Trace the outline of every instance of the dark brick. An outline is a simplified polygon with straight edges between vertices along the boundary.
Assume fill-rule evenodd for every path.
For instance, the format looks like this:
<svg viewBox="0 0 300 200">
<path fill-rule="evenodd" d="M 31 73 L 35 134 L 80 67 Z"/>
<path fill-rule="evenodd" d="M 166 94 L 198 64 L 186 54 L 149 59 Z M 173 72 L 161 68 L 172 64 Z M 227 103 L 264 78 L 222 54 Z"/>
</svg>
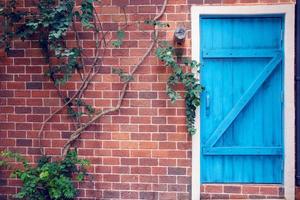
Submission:
<svg viewBox="0 0 300 200">
<path fill-rule="evenodd" d="M 28 154 L 36 155 L 40 155 L 41 152 L 39 148 L 28 148 Z"/>
<path fill-rule="evenodd" d="M 42 75 L 32 75 L 32 81 L 41 81 L 48 80 L 48 78 L 46 76 Z"/>
<path fill-rule="evenodd" d="M 31 130 L 32 128 L 32 124 L 28 123 L 17 123 L 16 126 L 16 130 Z"/>
<path fill-rule="evenodd" d="M 263 195 L 249 195 L 249 199 L 264 199 L 267 198 Z"/>
<path fill-rule="evenodd" d="M 91 32 L 80 32 L 78 33 L 79 39 L 84 40 L 84 39 L 88 39 L 92 40 L 93 38 L 93 33 Z"/>
<path fill-rule="evenodd" d="M 4 186 L 7 185 L 7 180 L 4 179 L 0 179 L 0 186 Z"/>
<path fill-rule="evenodd" d="M 121 199 L 137 199 L 138 197 L 138 192 L 134 192 L 130 191 L 131 192 L 127 191 L 122 191 L 121 194 Z"/>
<path fill-rule="evenodd" d="M 104 191 L 103 193 L 103 197 L 106 198 L 119 198 L 120 197 L 120 193 L 117 191 Z"/>
<path fill-rule="evenodd" d="M 40 82 L 28 82 L 30 83 L 26 83 L 26 89 L 42 89 L 42 83 Z"/>
<path fill-rule="evenodd" d="M 3 81 L 13 81 L 13 75 L 4 74 L 0 74 L 0 80 Z"/>
<path fill-rule="evenodd" d="M 7 52 L 7 56 L 10 57 L 24 57 L 24 50 L 10 50 Z"/>
<path fill-rule="evenodd" d="M 118 24 L 116 23 L 103 23 L 102 26 L 103 26 L 103 30 L 110 31 L 114 31 L 118 30 Z"/>
<path fill-rule="evenodd" d="M 229 195 L 227 194 L 211 194 L 211 199 L 229 199 Z"/>
<path fill-rule="evenodd" d="M 31 107 L 15 107 L 15 110 L 16 114 L 22 114 L 31 113 Z"/>
<path fill-rule="evenodd" d="M 156 99 L 157 97 L 157 93 L 155 92 L 140 92 L 139 94 L 139 98 L 144 99 Z"/>
<path fill-rule="evenodd" d="M 172 167 L 168 167 L 168 175 L 185 175 L 186 173 L 186 169 L 185 168 L 181 168 L 177 167 L 178 168 Z"/>
<path fill-rule="evenodd" d="M 130 4 L 133 5 L 141 5 L 150 4 L 150 0 L 130 0 Z"/>
<path fill-rule="evenodd" d="M 190 200 L 191 198 L 191 197 L 190 193 L 179 193 L 178 195 L 178 199 L 183 200 Z"/>
<path fill-rule="evenodd" d="M 46 114 L 50 113 L 50 108 L 48 107 L 34 107 L 33 109 L 33 113 L 36 114 Z"/>
<path fill-rule="evenodd" d="M 285 188 L 281 187 L 279 189 L 279 195 L 280 197 L 284 197 L 284 189 Z"/>
<path fill-rule="evenodd" d="M 200 195 L 200 199 L 210 199 L 210 194 L 201 193 Z"/>
<path fill-rule="evenodd" d="M 159 178 L 159 182 L 162 183 L 176 183 L 176 176 L 160 176 Z"/>
<path fill-rule="evenodd" d="M 188 4 L 203 4 L 203 0 L 188 0 Z"/>
<path fill-rule="evenodd" d="M 32 140 L 28 139 L 17 139 L 16 141 L 16 145 L 19 146 L 32 146 Z"/>
<path fill-rule="evenodd" d="M 8 199 L 7 195 L 1 195 L 0 193 L 0 200 L 8 200 Z"/>
<path fill-rule="evenodd" d="M 120 0 L 122 1 L 118 0 L 112 0 L 112 5 L 115 5 L 121 7 L 125 7 L 129 4 L 129 0 Z"/>
<path fill-rule="evenodd" d="M 0 90 L 0 97 L 13 97 L 13 91 L 5 90 Z"/>
<path fill-rule="evenodd" d="M 221 2 L 221 0 L 205 0 L 205 4 L 220 4 Z"/>
<path fill-rule="evenodd" d="M 156 192 L 140 192 L 140 199 L 154 200 L 158 200 L 158 193 Z"/>
<path fill-rule="evenodd" d="M 241 186 L 226 186 L 225 184 L 224 189 L 224 193 L 241 193 Z"/>
<path fill-rule="evenodd" d="M 65 139 L 70 137 L 71 133 L 72 132 L 62 132 L 62 138 L 64 138 Z"/>
<path fill-rule="evenodd" d="M 183 185 L 176 184 L 172 185 L 168 185 L 168 191 L 178 191 L 182 192 L 186 191 L 186 185 Z"/>
</svg>

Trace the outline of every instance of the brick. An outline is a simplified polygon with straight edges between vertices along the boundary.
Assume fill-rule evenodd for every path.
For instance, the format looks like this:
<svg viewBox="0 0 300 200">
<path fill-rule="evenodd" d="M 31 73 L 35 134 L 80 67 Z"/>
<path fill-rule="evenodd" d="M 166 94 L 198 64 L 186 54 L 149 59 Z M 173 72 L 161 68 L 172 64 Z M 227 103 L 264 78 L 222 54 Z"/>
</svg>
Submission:
<svg viewBox="0 0 300 200">
<path fill-rule="evenodd" d="M 124 199 L 137 199 L 139 194 L 138 192 L 132 192 L 126 191 L 122 191 L 121 194 L 121 198 Z"/>
<path fill-rule="evenodd" d="M 167 134 L 161 133 L 157 133 L 159 134 L 152 134 L 152 140 L 157 141 L 166 141 L 167 139 Z"/>
<path fill-rule="evenodd" d="M 113 156 L 124 157 L 129 157 L 129 151 L 127 150 L 113 150 L 112 153 Z"/>
<path fill-rule="evenodd" d="M 117 190 L 130 190 L 130 184 L 126 183 L 127 184 L 123 183 L 113 183 L 112 185 L 112 189 Z"/>
<path fill-rule="evenodd" d="M 242 193 L 245 194 L 259 194 L 259 187 L 254 186 L 250 186 L 244 185 L 242 188 Z"/>
<path fill-rule="evenodd" d="M 138 159 L 136 158 L 121 158 L 121 165 L 137 165 L 138 163 Z"/>
<path fill-rule="evenodd" d="M 176 199 L 176 193 L 171 193 L 168 192 L 164 193 L 159 193 L 159 199 L 162 200 L 172 200 Z"/>
<path fill-rule="evenodd" d="M 18 49 L 19 50 L 15 49 L 16 50 L 12 49 L 8 51 L 7 54 L 8 57 L 24 57 L 25 55 L 24 50 Z"/>
<path fill-rule="evenodd" d="M 21 65 L 19 66 L 8 66 L 7 69 L 7 73 L 24 73 L 25 71 L 25 67 Z"/>
<path fill-rule="evenodd" d="M 115 5 L 121 7 L 125 7 L 129 4 L 129 0 L 121 0 L 123 1 L 116 0 L 112 0 L 112 5 Z"/>
<path fill-rule="evenodd" d="M 136 175 L 121 175 L 121 182 L 138 182 L 138 176 Z"/>
<path fill-rule="evenodd" d="M 131 186 L 131 190 L 138 190 L 138 191 L 142 190 L 147 191 L 151 191 L 152 189 L 152 187 L 150 183 L 132 183 Z"/>
<path fill-rule="evenodd" d="M 229 199 L 229 195 L 227 194 L 211 194 L 211 199 Z"/>
<path fill-rule="evenodd" d="M 278 187 L 274 187 L 270 186 L 271 187 L 260 187 L 260 194 L 269 195 L 278 195 Z"/>
<path fill-rule="evenodd" d="M 156 142 L 140 142 L 139 144 L 139 148 L 142 149 L 157 149 L 158 147 L 158 143 Z"/>
<path fill-rule="evenodd" d="M 140 178 L 140 182 L 145 183 L 158 183 L 158 176 L 148 175 L 141 175 Z"/>
<path fill-rule="evenodd" d="M 26 83 L 26 89 L 42 89 L 42 83 L 40 82 L 28 82 L 30 83 Z"/>
<path fill-rule="evenodd" d="M 113 49 L 112 52 L 112 56 L 129 56 L 129 50 L 127 49 Z"/>
<path fill-rule="evenodd" d="M 166 117 L 152 117 L 152 123 L 155 124 L 166 124 Z"/>
<path fill-rule="evenodd" d="M 208 193 L 223 193 L 223 186 L 221 185 L 204 185 L 204 191 Z"/>
<path fill-rule="evenodd" d="M 103 179 L 104 181 L 113 182 L 119 182 L 120 180 L 120 176 L 119 175 L 105 174 L 103 175 Z"/>
<path fill-rule="evenodd" d="M 141 5 L 150 4 L 150 0 L 130 0 L 130 4 L 133 5 Z"/>
<path fill-rule="evenodd" d="M 30 123 L 16 123 L 16 130 L 31 130 L 32 128 L 32 124 Z"/>
<path fill-rule="evenodd" d="M 249 195 L 248 198 L 251 199 L 265 199 L 267 198 L 263 195 Z"/>
<path fill-rule="evenodd" d="M 13 75 L 5 74 L 0 74 L 0 80 L 3 81 L 13 81 Z"/>
<path fill-rule="evenodd" d="M 19 146 L 32 146 L 32 140 L 28 139 L 17 139 L 16 141 L 16 145 Z"/>
<path fill-rule="evenodd" d="M 49 114 L 50 112 L 50 108 L 48 107 L 33 107 L 33 112 L 32 110 L 33 114 Z"/>
<path fill-rule="evenodd" d="M 131 133 L 131 139 L 134 140 L 150 140 L 151 139 L 151 135 L 146 133 Z"/>
<path fill-rule="evenodd" d="M 92 32 L 78 32 L 79 39 L 84 40 L 93 40 L 94 39 L 93 34 Z"/>
<path fill-rule="evenodd" d="M 158 159 L 152 158 L 140 158 L 139 160 L 139 164 L 143 166 L 157 166 L 158 164 Z"/>
<path fill-rule="evenodd" d="M 248 199 L 248 196 L 246 195 L 232 194 L 230 195 L 230 199 Z"/>
<path fill-rule="evenodd" d="M 174 176 L 160 176 L 159 178 L 159 182 L 162 183 L 176 183 L 176 177 Z"/>
<path fill-rule="evenodd" d="M 120 159 L 118 158 L 111 157 L 113 158 L 103 158 L 103 164 L 106 165 L 119 165 L 120 163 Z"/>
<path fill-rule="evenodd" d="M 158 200 L 158 192 L 140 192 L 140 199 L 144 199 L 151 200 L 149 199 L 154 200 Z"/>
<path fill-rule="evenodd" d="M 176 143 L 174 142 L 160 142 L 159 145 L 159 149 L 176 149 Z"/>
<path fill-rule="evenodd" d="M 157 97 L 157 93 L 155 92 L 139 92 L 139 98 L 142 99 L 156 99 Z"/>
<path fill-rule="evenodd" d="M 172 184 L 174 185 L 168 185 L 168 191 L 176 191 L 185 192 L 186 190 L 186 185 Z"/>
<path fill-rule="evenodd" d="M 139 125 L 139 132 L 148 132 L 146 133 L 151 132 L 154 133 L 152 132 L 157 132 L 158 131 L 158 127 L 155 125 L 150 125 L 146 124 L 148 125 Z"/>
<path fill-rule="evenodd" d="M 130 170 L 131 169 L 127 166 L 114 166 L 113 165 L 112 170 L 113 173 L 124 174 L 129 174 Z"/>
<path fill-rule="evenodd" d="M 131 174 L 150 174 L 151 172 L 151 168 L 149 167 L 131 167 Z"/>
<path fill-rule="evenodd" d="M 120 196 L 120 192 L 116 191 L 104 191 L 103 194 L 103 198 L 109 198 L 107 199 L 114 198 L 119 198 Z"/>
<path fill-rule="evenodd" d="M 0 90 L 1 97 L 13 97 L 14 93 L 13 91 L 5 90 Z"/>
<path fill-rule="evenodd" d="M 27 115 L 27 122 L 43 122 L 43 116 L 41 115 Z"/>
<path fill-rule="evenodd" d="M 186 173 L 186 169 L 185 168 L 181 168 L 177 167 L 178 168 L 173 167 L 169 167 L 168 170 L 168 175 L 185 175 Z"/>
<path fill-rule="evenodd" d="M 224 193 L 241 193 L 241 186 L 229 186 L 225 185 L 224 188 Z"/>
<path fill-rule="evenodd" d="M 170 125 L 159 125 L 159 132 L 176 132 L 176 126 Z"/>
<path fill-rule="evenodd" d="M 150 124 L 151 122 L 151 118 L 150 117 L 146 117 L 142 116 L 144 117 L 131 117 L 131 123 L 146 124 Z"/>
<path fill-rule="evenodd" d="M 147 150 L 131 150 L 130 156 L 133 157 L 151 157 L 151 151 Z"/>
</svg>

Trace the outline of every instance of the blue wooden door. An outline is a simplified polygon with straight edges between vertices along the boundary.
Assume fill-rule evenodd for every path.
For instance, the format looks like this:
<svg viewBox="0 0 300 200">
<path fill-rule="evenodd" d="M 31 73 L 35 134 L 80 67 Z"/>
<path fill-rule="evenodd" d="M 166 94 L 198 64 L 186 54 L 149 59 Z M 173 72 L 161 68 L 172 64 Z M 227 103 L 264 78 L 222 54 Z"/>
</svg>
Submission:
<svg viewBox="0 0 300 200">
<path fill-rule="evenodd" d="M 283 121 L 282 117 L 283 99 L 283 82 L 282 78 L 283 64 L 282 34 L 283 20 L 280 16 L 268 16 L 216 17 L 201 17 L 200 24 L 201 51 L 200 59 L 203 65 L 201 72 L 201 83 L 205 86 L 205 91 L 202 95 L 202 103 L 200 111 L 201 125 L 201 183 L 217 182 L 230 183 L 281 183 L 283 179 Z"/>
</svg>

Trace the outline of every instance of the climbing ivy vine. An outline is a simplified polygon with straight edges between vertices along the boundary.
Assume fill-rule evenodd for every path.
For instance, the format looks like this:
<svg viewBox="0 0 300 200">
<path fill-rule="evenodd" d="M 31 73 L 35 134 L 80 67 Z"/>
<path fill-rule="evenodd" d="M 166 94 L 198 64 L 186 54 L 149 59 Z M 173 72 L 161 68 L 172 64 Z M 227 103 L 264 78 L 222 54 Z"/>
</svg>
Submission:
<svg viewBox="0 0 300 200">
<path fill-rule="evenodd" d="M 194 121 L 196 108 L 200 105 L 200 94 L 204 88 L 199 83 L 195 76 L 191 71 L 195 69 L 199 70 L 200 64 L 187 58 L 182 64 L 177 62 L 176 56 L 174 48 L 169 43 L 159 40 L 158 34 L 161 29 L 169 27 L 168 23 L 160 22 L 159 19 L 163 14 L 168 1 L 165 0 L 160 12 L 152 19 L 142 22 L 153 26 L 152 39 L 148 49 L 131 71 L 126 74 L 121 68 L 114 68 L 113 73 L 118 74 L 123 85 L 117 105 L 108 109 L 97 110 L 83 100 L 82 97 L 88 86 L 92 82 L 94 77 L 100 72 L 106 50 L 109 45 L 118 48 L 122 46 L 125 35 L 124 31 L 131 25 L 127 23 L 125 8 L 123 8 L 125 17 L 125 25 L 121 26 L 117 32 L 117 39 L 107 38 L 109 32 L 103 30 L 102 22 L 99 18 L 94 6 L 98 3 L 101 7 L 101 2 L 97 0 L 82 0 L 79 6 L 75 6 L 75 0 L 42 0 L 38 1 L 36 11 L 28 12 L 17 11 L 17 0 L 9 0 L 7 4 L 0 6 L 0 15 L 2 18 L 2 32 L 0 38 L 0 46 L 8 52 L 10 51 L 12 40 L 19 38 L 23 40 L 30 40 L 37 37 L 45 59 L 49 63 L 47 72 L 45 74 L 53 83 L 63 103 L 61 107 L 52 113 L 43 123 L 39 133 L 40 138 L 43 139 L 43 130 L 46 124 L 51 120 L 53 116 L 59 114 L 66 106 L 68 115 L 73 119 L 75 126 L 75 130 L 65 145 L 63 151 L 65 157 L 72 144 L 86 128 L 102 116 L 120 109 L 130 81 L 134 80 L 134 74 L 136 70 L 150 53 L 153 48 L 156 47 L 156 56 L 172 71 L 167 82 L 167 93 L 173 103 L 179 98 L 184 98 L 186 107 L 186 120 L 188 131 L 191 135 L 195 133 Z M 84 59 L 89 56 L 83 54 L 83 49 L 80 45 L 80 40 L 76 27 L 76 23 L 80 23 L 83 28 L 93 32 L 95 36 L 95 54 L 91 65 L 85 64 Z M 67 96 L 58 89 L 69 81 L 74 73 L 80 74 L 81 84 L 79 88 L 73 96 Z M 73 32 L 76 37 L 77 46 L 71 48 L 67 47 L 66 38 L 68 32 Z M 177 84 L 183 84 L 185 89 L 183 97 L 175 90 Z M 81 123 L 81 117 L 85 115 L 89 115 L 89 122 Z M 42 146 L 40 151 L 44 154 Z M 15 26 L 16 22 L 21 25 Z"/>
<path fill-rule="evenodd" d="M 61 160 L 55 161 L 51 161 L 51 157 L 47 156 L 42 156 L 38 161 L 37 166 L 31 166 L 27 160 L 19 154 L 9 151 L 0 152 L 0 167 L 10 167 L 13 171 L 11 175 L 13 177 L 19 178 L 23 184 L 23 185 L 19 191 L 15 196 L 14 194 L 15 199 L 38 200 L 50 200 L 75 199 L 79 192 L 74 185 L 73 178 L 75 177 L 78 182 L 82 182 L 87 175 L 87 169 L 86 169 L 89 164 L 87 160 L 83 159 L 79 159 L 76 151 L 69 151 L 66 156 L 66 157 Z M 14 169 L 11 162 L 15 161 L 22 164 L 22 168 Z"/>
</svg>

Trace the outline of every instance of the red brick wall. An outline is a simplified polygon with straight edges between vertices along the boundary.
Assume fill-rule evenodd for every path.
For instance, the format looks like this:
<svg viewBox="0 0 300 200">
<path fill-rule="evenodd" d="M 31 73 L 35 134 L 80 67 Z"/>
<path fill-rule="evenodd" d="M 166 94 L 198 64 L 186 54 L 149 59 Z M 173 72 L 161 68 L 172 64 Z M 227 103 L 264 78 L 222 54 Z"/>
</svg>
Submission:
<svg viewBox="0 0 300 200">
<path fill-rule="evenodd" d="M 172 105 L 165 93 L 168 71 L 152 54 L 137 71 L 121 109 L 113 114 L 106 116 L 87 129 L 76 144 L 80 156 L 84 157 L 90 160 L 92 164 L 89 170 L 94 178 L 92 182 L 88 181 L 79 185 L 80 191 L 80 199 L 177 199 L 181 200 L 190 199 L 191 191 L 191 137 L 187 134 L 185 123 L 184 102 L 180 100 Z M 43 75 L 47 67 L 37 46 L 37 41 L 14 41 L 13 50 L 6 58 L 0 51 L 0 79 L 1 83 L 0 94 L 0 149 L 5 148 L 22 153 L 33 161 L 39 157 L 38 140 L 38 132 L 42 121 L 62 104 L 51 82 Z M 143 32 L 135 25 L 130 27 L 126 33 L 124 46 L 119 49 L 108 49 L 101 72 L 95 79 L 84 96 L 85 101 L 92 103 L 96 108 L 108 107 L 115 104 L 118 99 L 120 88 L 119 77 L 111 73 L 111 66 L 119 66 L 126 70 L 136 63 L 146 50 L 150 42 L 150 31 Z M 120 23 L 124 20 L 122 12 L 118 5 L 128 4 L 126 8 L 129 21 L 134 21 L 148 19 L 157 13 L 163 0 L 102 0 L 104 7 L 98 10 L 106 30 L 117 31 L 116 23 Z M 166 12 L 162 19 L 169 22 L 171 26 L 169 30 L 164 32 L 161 37 L 171 41 L 176 25 L 184 25 L 190 30 L 190 6 L 206 4 L 291 3 L 292 0 L 224 0 L 201 0 L 169 0 Z M 202 197 L 215 198 L 266 198 L 282 196 L 283 189 L 279 186 L 269 186 L 261 187 L 257 186 L 219 185 L 207 185 L 201 187 Z M 73 129 L 66 115 L 61 115 L 54 118 L 46 127 L 43 145 L 47 154 L 52 155 L 60 155 L 63 145 Z M 0 178 L 0 199 L 7 199 L 9 195 L 16 193 L 19 182 L 8 177 L 8 172 L 1 171 Z M 86 54 L 94 55 L 94 36 L 89 32 L 79 32 Z M 76 75 L 62 90 L 70 93 L 80 86 Z M 30 0 L 18 0 L 19 5 L 26 10 L 32 9 Z M 191 40 L 189 35 L 184 45 L 187 55 L 191 55 L 190 48 Z M 69 45 L 74 44 L 74 35 L 69 35 L 68 40 Z"/>
</svg>

